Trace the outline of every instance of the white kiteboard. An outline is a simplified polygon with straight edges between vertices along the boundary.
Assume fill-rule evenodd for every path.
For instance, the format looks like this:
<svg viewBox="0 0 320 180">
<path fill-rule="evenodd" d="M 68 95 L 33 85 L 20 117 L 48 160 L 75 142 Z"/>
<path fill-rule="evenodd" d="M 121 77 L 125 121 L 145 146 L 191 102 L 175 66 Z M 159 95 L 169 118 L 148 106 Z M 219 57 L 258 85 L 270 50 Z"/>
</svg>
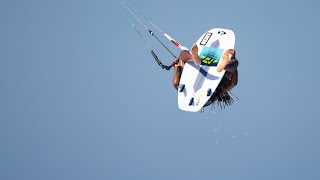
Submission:
<svg viewBox="0 0 320 180">
<path fill-rule="evenodd" d="M 211 96 L 215 91 L 225 73 L 225 70 L 219 73 L 216 71 L 217 66 L 221 61 L 222 56 L 226 50 L 230 49 L 234 49 L 235 41 L 235 33 L 231 30 L 219 28 L 214 28 L 203 34 L 196 43 L 198 47 L 198 53 L 201 63 L 200 65 L 196 65 L 193 61 L 188 61 L 184 66 L 178 90 L 178 105 L 180 109 L 185 111 L 196 112 L 200 110 L 204 106 Z"/>
</svg>

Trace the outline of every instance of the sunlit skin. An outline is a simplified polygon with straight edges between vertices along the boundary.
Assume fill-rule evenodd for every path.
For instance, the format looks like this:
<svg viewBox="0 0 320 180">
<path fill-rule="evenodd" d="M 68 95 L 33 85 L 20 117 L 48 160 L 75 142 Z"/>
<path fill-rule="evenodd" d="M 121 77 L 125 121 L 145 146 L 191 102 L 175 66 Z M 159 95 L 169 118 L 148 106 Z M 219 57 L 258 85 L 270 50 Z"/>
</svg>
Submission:
<svg viewBox="0 0 320 180">
<path fill-rule="evenodd" d="M 230 49 L 226 50 L 222 56 L 221 61 L 218 65 L 217 68 L 217 72 L 222 72 L 228 64 L 229 62 L 229 55 L 233 56 L 234 58 L 235 56 L 235 51 L 233 49 Z"/>
</svg>

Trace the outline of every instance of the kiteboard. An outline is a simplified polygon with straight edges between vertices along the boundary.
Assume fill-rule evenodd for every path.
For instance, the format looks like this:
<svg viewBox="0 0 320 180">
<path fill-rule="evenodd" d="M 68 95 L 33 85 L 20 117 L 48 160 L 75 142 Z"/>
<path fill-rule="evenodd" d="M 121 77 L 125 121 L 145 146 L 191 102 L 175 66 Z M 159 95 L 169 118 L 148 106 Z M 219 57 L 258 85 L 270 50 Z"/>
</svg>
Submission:
<svg viewBox="0 0 320 180">
<path fill-rule="evenodd" d="M 220 73 L 216 70 L 225 51 L 229 49 L 234 49 L 235 41 L 235 35 L 233 31 L 228 29 L 218 28 L 214 28 L 204 33 L 199 39 L 196 43 L 198 47 L 198 54 L 201 62 L 200 65 L 196 65 L 192 60 L 188 61 L 184 66 L 178 89 L 178 105 L 180 109 L 186 111 L 195 112 L 200 111 L 213 94 L 218 86 L 221 80 L 225 73 L 225 69 Z"/>
</svg>

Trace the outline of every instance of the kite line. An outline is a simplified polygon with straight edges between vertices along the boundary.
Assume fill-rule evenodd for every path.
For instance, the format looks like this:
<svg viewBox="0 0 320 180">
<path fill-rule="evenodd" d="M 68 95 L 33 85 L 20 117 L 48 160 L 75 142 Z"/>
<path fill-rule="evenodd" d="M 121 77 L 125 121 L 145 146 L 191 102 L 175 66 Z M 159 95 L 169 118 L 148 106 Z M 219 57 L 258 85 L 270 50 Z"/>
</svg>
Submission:
<svg viewBox="0 0 320 180">
<path fill-rule="evenodd" d="M 155 28 L 160 32 L 177 47 L 181 49 L 182 50 L 187 50 L 187 48 L 183 46 L 178 42 L 172 38 L 170 36 L 160 29 L 155 25 L 147 18 L 140 12 L 133 7 L 133 6 L 129 4 L 125 1 L 124 0 L 120 0 L 121 3 L 128 12 L 142 25 L 143 25 L 146 30 L 154 37 L 155 37 L 158 42 L 177 60 L 170 65 L 168 66 L 163 64 L 152 49 L 151 48 L 146 39 L 141 34 L 132 22 L 130 20 L 129 22 L 138 34 L 139 36 L 144 42 L 148 48 L 148 50 L 150 50 L 152 55 L 160 67 L 164 69 L 168 70 L 177 63 L 178 63 L 178 59 L 169 49 L 155 34 L 152 30 L 150 30 L 146 24 L 142 22 L 143 21 L 135 14 L 140 14 L 139 15 Z M 135 13 L 133 11 L 137 12 Z"/>
</svg>

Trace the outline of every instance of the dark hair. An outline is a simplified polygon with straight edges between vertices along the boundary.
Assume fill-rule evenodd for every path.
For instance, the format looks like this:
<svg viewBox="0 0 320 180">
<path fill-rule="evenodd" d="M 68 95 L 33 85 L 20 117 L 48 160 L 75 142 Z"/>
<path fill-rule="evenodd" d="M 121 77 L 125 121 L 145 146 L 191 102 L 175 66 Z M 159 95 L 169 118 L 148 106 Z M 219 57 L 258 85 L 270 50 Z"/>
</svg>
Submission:
<svg viewBox="0 0 320 180">
<path fill-rule="evenodd" d="M 231 79 L 228 78 L 224 76 L 218 86 L 215 92 L 214 93 L 206 103 L 203 107 L 206 107 L 212 104 L 212 108 L 213 107 L 216 105 L 221 107 L 221 109 L 226 107 L 227 106 L 231 106 L 234 101 L 232 97 L 230 96 L 229 92 L 227 92 L 221 93 L 225 86 L 229 84 Z"/>
</svg>

